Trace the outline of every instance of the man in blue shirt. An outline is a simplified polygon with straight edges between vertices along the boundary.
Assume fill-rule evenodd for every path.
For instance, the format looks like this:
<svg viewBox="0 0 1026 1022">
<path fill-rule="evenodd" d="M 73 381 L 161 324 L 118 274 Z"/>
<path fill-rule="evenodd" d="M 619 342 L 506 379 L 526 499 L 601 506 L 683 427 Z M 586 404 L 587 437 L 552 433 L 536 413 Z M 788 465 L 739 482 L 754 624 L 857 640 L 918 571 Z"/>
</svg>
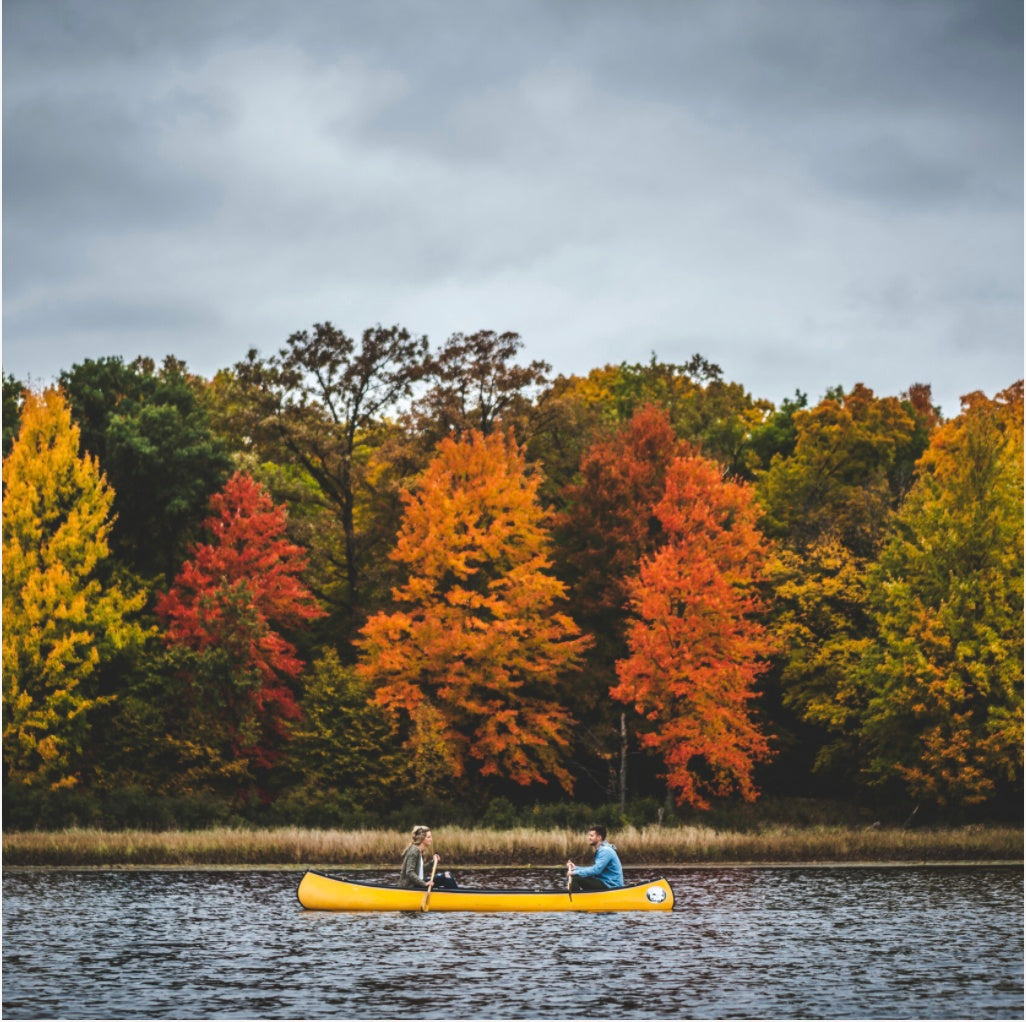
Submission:
<svg viewBox="0 0 1026 1022">
<path fill-rule="evenodd" d="M 606 841 L 606 827 L 595 824 L 589 828 L 587 839 L 589 845 L 595 850 L 595 863 L 589 867 L 577 867 L 571 860 L 567 860 L 567 870 L 571 877 L 570 892 L 595 891 L 624 887 L 622 867 L 614 845 Z"/>
</svg>

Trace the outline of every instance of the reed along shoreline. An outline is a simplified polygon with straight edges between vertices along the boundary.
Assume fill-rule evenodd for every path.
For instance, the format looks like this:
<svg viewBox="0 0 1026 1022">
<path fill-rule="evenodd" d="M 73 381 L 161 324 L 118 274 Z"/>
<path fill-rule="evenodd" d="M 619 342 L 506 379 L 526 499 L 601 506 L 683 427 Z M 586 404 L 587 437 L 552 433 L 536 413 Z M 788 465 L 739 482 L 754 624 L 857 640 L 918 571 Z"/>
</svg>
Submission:
<svg viewBox="0 0 1026 1022">
<path fill-rule="evenodd" d="M 973 825 L 932 829 L 871 828 L 827 826 L 768 826 L 755 831 L 729 831 L 697 826 L 627 828 L 609 833 L 626 867 L 750 864 L 951 863 L 1023 862 L 1023 829 L 1017 826 Z M 56 867 L 346 866 L 352 868 L 397 868 L 408 839 L 406 834 L 384 829 L 332 830 L 287 827 L 270 829 L 218 828 L 189 831 L 104 830 L 87 828 L 3 833 L 3 866 Z M 588 854 L 583 832 L 570 829 L 480 829 L 434 826 L 434 846 L 449 867 L 561 867 L 569 856 L 579 858 Z"/>
</svg>

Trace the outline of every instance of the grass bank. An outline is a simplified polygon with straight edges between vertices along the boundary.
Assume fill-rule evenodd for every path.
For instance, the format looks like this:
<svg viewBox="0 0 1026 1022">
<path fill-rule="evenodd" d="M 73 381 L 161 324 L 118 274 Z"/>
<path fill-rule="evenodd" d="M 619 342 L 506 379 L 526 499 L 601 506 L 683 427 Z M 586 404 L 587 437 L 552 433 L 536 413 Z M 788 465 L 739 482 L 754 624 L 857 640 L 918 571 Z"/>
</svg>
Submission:
<svg viewBox="0 0 1026 1022">
<path fill-rule="evenodd" d="M 197 866 L 306 865 L 396 867 L 406 844 L 405 834 L 389 830 L 323 830 L 288 827 L 272 829 L 217 828 L 189 831 L 104 830 L 80 828 L 52 831 L 15 832 L 3 835 L 3 859 L 5 866 Z M 973 825 L 959 828 L 927 829 L 768 826 L 752 833 L 693 826 L 628 828 L 609 834 L 626 866 L 672 866 L 725 863 L 1023 861 L 1023 829 L 1015 827 Z M 570 829 L 479 829 L 440 827 L 434 829 L 435 847 L 449 866 L 559 866 L 569 857 L 583 858 L 587 850 L 582 831 Z"/>
</svg>

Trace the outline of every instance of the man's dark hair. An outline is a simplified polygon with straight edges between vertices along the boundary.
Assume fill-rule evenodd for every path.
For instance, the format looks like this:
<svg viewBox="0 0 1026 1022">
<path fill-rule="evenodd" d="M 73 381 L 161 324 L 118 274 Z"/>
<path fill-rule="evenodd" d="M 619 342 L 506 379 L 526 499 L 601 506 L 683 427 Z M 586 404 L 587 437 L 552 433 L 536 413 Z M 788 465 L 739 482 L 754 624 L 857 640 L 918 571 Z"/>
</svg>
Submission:
<svg viewBox="0 0 1026 1022">
<path fill-rule="evenodd" d="M 606 840 L 607 832 L 605 827 L 599 824 L 591 824 L 588 829 L 595 832 L 604 840 Z"/>
</svg>

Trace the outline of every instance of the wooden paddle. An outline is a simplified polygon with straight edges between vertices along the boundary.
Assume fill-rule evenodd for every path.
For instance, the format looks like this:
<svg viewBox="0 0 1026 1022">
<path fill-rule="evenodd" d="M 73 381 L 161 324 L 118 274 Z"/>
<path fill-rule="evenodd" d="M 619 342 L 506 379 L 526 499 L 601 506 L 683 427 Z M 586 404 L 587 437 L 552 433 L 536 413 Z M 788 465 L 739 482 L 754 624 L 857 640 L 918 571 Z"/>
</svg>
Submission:
<svg viewBox="0 0 1026 1022">
<path fill-rule="evenodd" d="M 437 859 L 433 861 L 432 868 L 429 880 L 429 886 L 423 898 L 421 905 L 421 911 L 425 912 L 428 911 L 428 903 L 432 888 L 430 885 L 433 883 L 434 878 L 437 867 Z"/>
<path fill-rule="evenodd" d="M 567 885 L 568 897 L 572 906 L 572 887 L 573 871 L 568 867 L 567 874 Z"/>
</svg>

